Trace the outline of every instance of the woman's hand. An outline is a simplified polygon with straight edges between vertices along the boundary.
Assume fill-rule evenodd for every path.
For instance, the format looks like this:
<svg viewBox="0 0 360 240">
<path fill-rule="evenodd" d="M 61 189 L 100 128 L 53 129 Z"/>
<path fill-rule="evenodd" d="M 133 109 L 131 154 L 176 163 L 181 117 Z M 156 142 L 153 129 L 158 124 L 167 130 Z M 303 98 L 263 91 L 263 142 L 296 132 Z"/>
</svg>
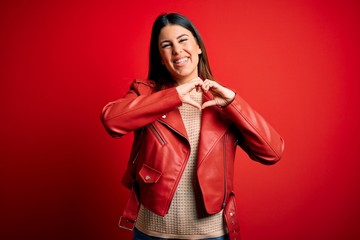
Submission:
<svg viewBox="0 0 360 240">
<path fill-rule="evenodd" d="M 200 78 L 196 78 L 190 82 L 182 84 L 176 87 L 176 89 L 182 102 L 185 103 L 189 104 L 200 110 L 202 109 L 202 106 L 191 98 L 190 94 L 195 88 L 198 92 L 200 90 L 201 92 L 201 87 L 203 83 L 203 82 Z"/>
<path fill-rule="evenodd" d="M 233 101 L 235 97 L 235 93 L 231 90 L 227 88 L 222 86 L 216 82 L 208 79 L 207 79 L 202 83 L 201 88 L 204 92 L 210 91 L 212 94 L 214 98 L 211 100 L 207 101 L 203 103 L 202 108 L 203 109 L 207 107 L 217 105 L 223 107 L 225 107 Z"/>
<path fill-rule="evenodd" d="M 230 89 L 226 88 L 214 81 L 206 79 L 204 82 L 200 78 L 196 78 L 190 82 L 177 86 L 176 89 L 182 102 L 192 105 L 200 110 L 210 106 L 219 105 L 217 106 L 225 107 L 233 101 L 235 97 L 235 93 Z M 195 90 L 200 91 L 206 92 L 210 91 L 214 98 L 210 100 L 203 103 L 202 106 L 191 98 L 190 93 Z"/>
</svg>

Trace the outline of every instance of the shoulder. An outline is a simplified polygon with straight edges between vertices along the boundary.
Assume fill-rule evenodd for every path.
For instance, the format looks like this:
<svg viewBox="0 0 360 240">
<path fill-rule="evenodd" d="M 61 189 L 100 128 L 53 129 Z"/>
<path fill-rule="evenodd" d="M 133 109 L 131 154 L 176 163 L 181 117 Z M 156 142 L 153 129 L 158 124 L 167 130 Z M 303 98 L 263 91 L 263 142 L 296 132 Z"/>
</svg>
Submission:
<svg viewBox="0 0 360 240">
<path fill-rule="evenodd" d="M 132 83 L 130 88 L 135 91 L 140 95 L 145 95 L 150 94 L 154 91 L 156 84 L 155 82 L 151 80 L 141 79 L 135 79 Z"/>
</svg>

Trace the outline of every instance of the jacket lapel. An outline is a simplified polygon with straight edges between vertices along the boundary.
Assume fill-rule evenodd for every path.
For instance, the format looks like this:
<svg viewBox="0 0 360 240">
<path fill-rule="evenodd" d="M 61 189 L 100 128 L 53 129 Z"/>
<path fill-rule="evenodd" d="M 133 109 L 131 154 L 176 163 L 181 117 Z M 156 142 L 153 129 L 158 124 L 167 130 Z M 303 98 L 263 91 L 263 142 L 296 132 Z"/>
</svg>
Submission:
<svg viewBox="0 0 360 240">
<path fill-rule="evenodd" d="M 198 167 L 200 165 L 207 155 L 212 149 L 216 143 L 220 140 L 227 130 L 232 121 L 225 117 L 220 108 L 216 106 L 205 108 L 202 112 L 201 127 L 199 143 L 198 162 Z M 188 139 L 188 136 L 183 122 L 180 113 L 177 108 L 172 111 L 162 116 L 158 121 L 165 125 L 185 138 Z M 207 101 L 213 99 L 212 95 L 209 92 L 204 94 L 204 100 L 202 101 Z"/>
<path fill-rule="evenodd" d="M 188 139 L 188 135 L 187 134 L 186 129 L 182 120 L 180 113 L 180 112 L 177 108 L 170 112 L 169 112 L 161 117 L 158 121 L 164 124 L 171 129 L 185 138 Z"/>
<path fill-rule="evenodd" d="M 224 115 L 221 110 L 218 106 L 210 106 L 212 107 L 205 108 L 202 113 L 201 129 L 200 136 L 199 144 L 198 161 L 198 165 L 199 167 L 207 155 L 212 149 L 215 144 L 220 140 L 227 130 L 231 122 L 228 118 L 224 117 Z M 208 92 L 209 93 L 204 94 L 204 101 L 207 101 L 213 99 L 212 95 Z"/>
</svg>

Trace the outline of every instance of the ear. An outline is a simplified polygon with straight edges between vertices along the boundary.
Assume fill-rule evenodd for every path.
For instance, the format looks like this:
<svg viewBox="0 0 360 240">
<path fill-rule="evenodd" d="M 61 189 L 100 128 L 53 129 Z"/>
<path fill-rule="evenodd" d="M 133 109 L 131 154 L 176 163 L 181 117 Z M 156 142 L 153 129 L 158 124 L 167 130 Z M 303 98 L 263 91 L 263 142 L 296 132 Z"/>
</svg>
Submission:
<svg viewBox="0 0 360 240">
<path fill-rule="evenodd" d="M 200 47 L 198 47 L 198 54 L 202 54 L 202 51 Z"/>
</svg>

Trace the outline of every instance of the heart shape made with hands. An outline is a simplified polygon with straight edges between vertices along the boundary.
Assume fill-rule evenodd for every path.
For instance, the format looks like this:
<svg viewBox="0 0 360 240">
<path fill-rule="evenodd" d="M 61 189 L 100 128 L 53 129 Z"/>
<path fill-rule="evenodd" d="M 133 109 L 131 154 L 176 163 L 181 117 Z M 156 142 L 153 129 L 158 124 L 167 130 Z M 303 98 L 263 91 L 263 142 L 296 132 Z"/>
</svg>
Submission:
<svg viewBox="0 0 360 240">
<path fill-rule="evenodd" d="M 225 107 L 233 101 L 235 97 L 235 92 L 227 88 L 212 80 L 207 79 L 203 81 L 199 78 L 197 78 L 189 82 L 182 84 L 177 87 L 176 88 L 179 94 L 181 101 L 185 103 L 189 104 L 201 110 L 207 107 L 218 105 L 218 106 Z M 205 101 L 201 105 L 190 96 L 193 91 L 198 92 L 202 91 L 203 93 L 209 100 Z"/>
</svg>

